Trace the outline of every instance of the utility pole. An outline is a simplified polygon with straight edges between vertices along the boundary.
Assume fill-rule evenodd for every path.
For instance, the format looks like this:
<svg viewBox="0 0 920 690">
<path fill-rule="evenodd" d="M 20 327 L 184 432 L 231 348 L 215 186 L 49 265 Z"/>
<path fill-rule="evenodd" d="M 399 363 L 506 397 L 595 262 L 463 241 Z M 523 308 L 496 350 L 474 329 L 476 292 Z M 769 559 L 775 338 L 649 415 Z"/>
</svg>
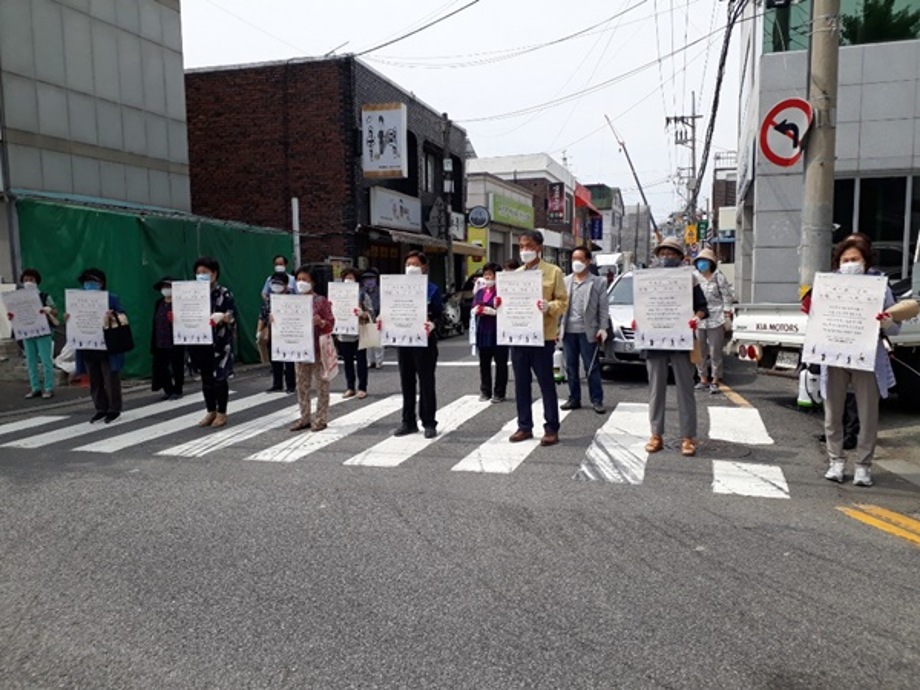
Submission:
<svg viewBox="0 0 920 690">
<path fill-rule="evenodd" d="M 666 116 L 666 127 L 675 126 L 675 145 L 688 147 L 691 152 L 691 163 L 689 177 L 687 181 L 688 197 L 693 199 L 694 187 L 696 183 L 697 167 L 696 153 L 697 121 L 703 117 L 696 113 L 695 100 L 695 92 L 691 92 L 691 115 Z M 695 208 L 690 211 L 695 215 Z M 686 173 L 686 168 L 682 169 Z"/>
<path fill-rule="evenodd" d="M 650 218 L 656 237 L 659 242 L 662 238 L 652 213 L 643 188 L 629 154 L 625 143 L 620 137 L 617 131 L 613 125 L 609 117 L 605 115 L 605 118 L 618 144 L 625 156 L 635 181 L 643 203 L 649 208 Z"/>
<path fill-rule="evenodd" d="M 799 279 L 800 298 L 810 289 L 816 272 L 829 270 L 832 243 L 836 139 L 836 110 L 838 79 L 840 0 L 814 0 L 812 7 L 812 26 L 808 89 L 808 96 L 814 112 L 814 124 L 809 132 L 805 153 L 805 183 L 801 235 Z"/>
<path fill-rule="evenodd" d="M 636 207 L 636 220 L 635 224 L 634 247 L 634 255 L 633 260 L 635 261 L 638 257 L 639 237 L 640 217 L 640 206 L 637 202 Z"/>
<path fill-rule="evenodd" d="M 447 113 L 442 113 L 443 163 L 443 186 L 442 193 L 443 207 L 441 217 L 447 248 L 447 262 L 445 278 L 446 284 L 445 288 L 447 295 L 453 294 L 455 286 L 453 241 L 451 223 L 451 195 L 453 191 L 453 162 L 450 155 L 450 142 L 451 122 Z"/>
</svg>

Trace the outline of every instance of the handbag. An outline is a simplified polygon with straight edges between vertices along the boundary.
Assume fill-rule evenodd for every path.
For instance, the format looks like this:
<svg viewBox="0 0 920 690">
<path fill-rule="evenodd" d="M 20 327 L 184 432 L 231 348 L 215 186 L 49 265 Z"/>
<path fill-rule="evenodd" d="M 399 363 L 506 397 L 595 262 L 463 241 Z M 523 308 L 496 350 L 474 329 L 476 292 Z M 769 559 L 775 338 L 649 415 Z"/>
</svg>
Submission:
<svg viewBox="0 0 920 690">
<path fill-rule="evenodd" d="M 377 328 L 377 323 L 373 322 L 363 323 L 359 325 L 358 349 L 363 350 L 380 347 L 380 334 Z"/>
<path fill-rule="evenodd" d="M 106 351 L 110 354 L 119 354 L 126 353 L 134 349 L 135 345 L 132 331 L 125 314 L 118 314 L 113 317 L 108 317 L 103 328 L 103 333 L 106 346 Z"/>
<path fill-rule="evenodd" d="M 321 335 L 319 339 L 320 359 L 320 367 L 321 365 L 320 378 L 324 381 L 331 381 L 338 375 L 338 354 L 332 335 Z"/>
</svg>

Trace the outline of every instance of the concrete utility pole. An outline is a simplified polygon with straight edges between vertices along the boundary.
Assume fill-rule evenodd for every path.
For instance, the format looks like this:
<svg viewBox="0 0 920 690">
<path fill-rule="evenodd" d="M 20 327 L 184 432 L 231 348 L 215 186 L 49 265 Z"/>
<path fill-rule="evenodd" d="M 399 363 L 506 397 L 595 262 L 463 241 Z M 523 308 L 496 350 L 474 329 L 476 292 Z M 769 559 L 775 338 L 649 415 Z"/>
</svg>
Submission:
<svg viewBox="0 0 920 690">
<path fill-rule="evenodd" d="M 453 294 L 455 286 L 453 241 L 451 223 L 451 195 L 453 191 L 453 167 L 450 155 L 450 142 L 451 122 L 447 113 L 442 113 L 443 160 L 443 185 L 442 194 L 443 198 L 442 225 L 447 246 L 447 263 L 445 277 L 445 288 L 447 295 Z"/>
<path fill-rule="evenodd" d="M 691 157 L 690 175 L 687 182 L 688 190 L 688 198 L 692 199 L 696 182 L 697 168 L 696 154 L 697 122 L 703 116 L 696 114 L 695 99 L 695 92 L 691 92 L 691 115 L 666 116 L 666 126 L 678 125 L 675 135 L 675 145 L 690 147 Z M 695 214 L 695 208 L 690 211 Z"/>
<path fill-rule="evenodd" d="M 836 138 L 836 109 L 838 82 L 839 28 L 840 0 L 814 0 L 812 7 L 811 55 L 809 69 L 808 96 L 814 112 L 814 122 L 808 134 L 805 150 L 805 183 L 801 235 L 799 279 L 799 293 L 800 299 L 811 286 L 816 272 L 829 270 L 832 244 Z"/>
</svg>

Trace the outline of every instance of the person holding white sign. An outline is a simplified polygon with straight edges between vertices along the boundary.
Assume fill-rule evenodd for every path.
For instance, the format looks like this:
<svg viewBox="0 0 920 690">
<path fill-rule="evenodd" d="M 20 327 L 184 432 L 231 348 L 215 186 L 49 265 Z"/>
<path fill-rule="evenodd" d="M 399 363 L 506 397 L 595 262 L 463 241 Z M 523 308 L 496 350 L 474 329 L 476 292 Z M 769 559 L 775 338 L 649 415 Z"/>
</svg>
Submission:
<svg viewBox="0 0 920 690">
<path fill-rule="evenodd" d="M 682 438 L 681 454 L 687 458 L 696 455 L 697 413 L 693 376 L 694 367 L 688 350 L 666 349 L 653 349 L 645 348 L 649 385 L 649 417 L 651 429 L 651 438 L 644 448 L 649 454 L 663 450 L 663 441 L 667 384 L 669 365 L 672 371 L 677 389 L 680 433 Z M 660 242 L 654 252 L 661 268 L 678 268 L 683 264 L 684 248 L 680 241 L 669 236 Z M 709 316 L 705 297 L 699 285 L 694 283 L 692 279 L 685 285 L 692 285 L 692 312 L 681 318 L 689 319 L 689 328 L 695 331 L 701 321 Z M 637 312 L 637 330 L 642 328 L 641 317 Z"/>
<path fill-rule="evenodd" d="M 15 312 L 9 311 L 7 315 L 12 325 L 17 339 L 21 339 L 26 358 L 30 387 L 30 392 L 24 396 L 28 399 L 40 397 L 46 399 L 53 397 L 54 370 L 53 365 L 53 337 L 50 332 L 51 326 L 57 325 L 57 312 L 52 297 L 39 289 L 42 277 L 37 269 L 27 268 L 21 272 L 20 280 L 21 290 L 30 291 L 25 295 L 33 295 L 28 300 L 38 309 L 32 320 L 40 326 L 34 330 L 39 334 L 31 335 L 16 332 L 17 325 L 13 323 L 16 316 Z M 20 314 L 20 322 L 25 322 L 25 314 Z M 42 367 L 42 378 L 39 377 L 39 363 Z"/>
<path fill-rule="evenodd" d="M 360 399 L 364 399 L 367 395 L 368 369 L 367 349 L 359 349 L 359 334 L 338 333 L 338 350 L 344 364 L 346 387 L 343 397 L 347 399 L 356 395 Z M 357 287 L 358 297 L 356 303 L 352 305 L 352 312 L 357 319 L 359 325 L 372 323 L 376 319 L 376 315 L 371 298 L 359 283 Z M 341 273 L 343 283 L 349 285 L 354 289 L 360 275 L 358 269 L 351 267 L 346 267 Z"/>
<path fill-rule="evenodd" d="M 209 317 L 209 324 L 212 330 L 212 344 L 187 346 L 193 364 L 200 372 L 202 391 L 206 406 L 206 414 L 197 425 L 201 427 L 224 427 L 228 421 L 227 410 L 229 394 L 229 385 L 228 380 L 233 370 L 233 354 L 232 350 L 233 328 L 236 316 L 236 308 L 234 296 L 227 288 L 219 284 L 220 268 L 218 261 L 210 257 L 199 257 L 194 263 L 195 280 L 210 285 L 211 313 Z"/>
<path fill-rule="evenodd" d="M 88 374 L 91 394 L 96 413 L 90 418 L 90 424 L 103 419 L 106 424 L 118 419 L 122 410 L 122 391 L 120 372 L 124 365 L 125 356 L 123 353 L 111 354 L 104 349 L 77 349 L 75 358 L 77 374 Z M 92 292 L 106 291 L 107 287 L 106 274 L 99 268 L 86 268 L 77 279 L 85 291 Z M 98 315 L 102 323 L 111 318 L 127 321 L 120 300 L 116 294 L 108 291 L 107 296 L 108 311 Z M 69 314 L 65 312 L 65 320 L 69 319 Z"/>
<path fill-rule="evenodd" d="M 824 400 L 826 445 L 829 465 L 824 478 L 839 483 L 843 483 L 846 459 L 843 447 L 844 439 L 844 407 L 848 388 L 852 388 L 855 396 L 859 420 L 853 485 L 867 487 L 873 484 L 871 466 L 877 441 L 880 397 L 887 398 L 889 389 L 895 384 L 894 374 L 881 335 L 896 335 L 900 330 L 899 324 L 892 320 L 887 311 L 895 302 L 891 289 L 886 285 L 882 312 L 875 317 L 879 329 L 873 369 L 864 370 L 827 364 L 822 366 L 822 384 Z M 870 275 L 879 276 L 884 275 L 873 266 L 873 252 L 870 240 L 864 234 L 850 234 L 836 246 L 832 260 L 832 270 L 847 275 L 859 276 Z"/>
<path fill-rule="evenodd" d="M 515 345 L 511 347 L 511 358 L 515 381 L 515 391 L 518 429 L 508 438 L 512 444 L 533 438 L 532 389 L 532 376 L 536 377 L 541 392 L 544 411 L 544 435 L 540 442 L 544 447 L 558 444 L 560 427 L 558 398 L 553 372 L 553 360 L 560 318 L 566 311 L 568 304 L 568 296 L 565 289 L 563 272 L 560 268 L 543 260 L 542 255 L 544 238 L 540 231 L 526 231 L 519 236 L 519 250 L 523 265 L 518 271 L 536 271 L 541 275 L 542 297 L 533 306 L 543 314 L 543 327 L 542 340 L 532 345 Z M 502 308 L 501 295 L 495 301 L 497 310 Z"/>
<path fill-rule="evenodd" d="M 330 304 L 326 298 L 314 293 L 314 279 L 308 267 L 300 267 L 295 272 L 297 292 L 304 299 L 311 299 L 313 311 L 313 338 L 314 362 L 295 362 L 296 388 L 301 415 L 299 420 L 289 430 L 293 432 L 308 429 L 317 432 L 326 428 L 330 395 L 330 381 L 323 376 L 324 366 L 321 355 L 320 335 L 331 335 L 334 325 L 334 319 Z M 315 415 L 311 411 L 311 402 L 312 390 L 315 385 L 317 392 L 317 403 Z"/>
<path fill-rule="evenodd" d="M 270 354 L 270 364 L 272 376 L 272 384 L 266 392 L 280 392 L 284 390 L 289 394 L 295 392 L 295 369 L 294 362 L 277 359 Z M 268 334 L 268 343 L 271 344 L 272 303 L 271 298 L 262 304 L 256 331 Z M 282 273 L 278 273 L 270 277 L 270 290 L 271 294 L 283 295 L 288 293 L 288 281 L 286 275 Z M 273 348 L 269 347 L 271 354 Z"/>
<path fill-rule="evenodd" d="M 153 391 L 163 390 L 162 400 L 179 400 L 183 394 L 186 350 L 184 346 L 174 342 L 173 321 L 172 286 L 174 279 L 168 275 L 156 282 L 152 287 L 162 295 L 154 305 L 151 334 L 152 374 L 151 385 Z"/>
</svg>

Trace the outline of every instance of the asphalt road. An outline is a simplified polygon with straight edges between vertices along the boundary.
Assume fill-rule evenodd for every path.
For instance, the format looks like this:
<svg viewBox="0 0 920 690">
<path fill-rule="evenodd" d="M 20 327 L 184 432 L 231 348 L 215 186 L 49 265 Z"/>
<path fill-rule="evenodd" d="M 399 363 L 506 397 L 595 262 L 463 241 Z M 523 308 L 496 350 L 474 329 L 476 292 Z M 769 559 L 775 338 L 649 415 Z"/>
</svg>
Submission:
<svg viewBox="0 0 920 690">
<path fill-rule="evenodd" d="M 605 417 L 583 408 L 564 419 L 560 446 L 534 449 L 510 474 L 451 471 L 514 417 L 514 401 L 475 410 L 478 381 L 476 368 L 446 364 L 469 359 L 467 348 L 457 339 L 444 343 L 438 377 L 439 409 L 471 410 L 457 428 L 394 467 L 344 465 L 385 439 L 398 422 L 398 412 L 358 421 L 341 438 L 290 463 L 247 460 L 291 439 L 280 414 L 262 429 L 259 420 L 294 403 L 284 394 L 241 412 L 233 408 L 268 385 L 263 374 L 237 378 L 232 385 L 231 426 L 239 434 L 193 458 L 190 443 L 212 433 L 174 419 L 201 412 L 190 393 L 189 405 L 79 434 L 89 413 L 86 403 L 53 411 L 63 419 L 17 431 L 0 421 L 0 685 L 6 688 L 270 688 L 615 688 L 701 687 L 754 688 L 916 688 L 920 677 L 920 548 L 844 515 L 837 507 L 869 502 L 908 514 L 920 512 L 920 494 L 910 483 L 882 472 L 868 491 L 824 481 L 819 419 L 792 409 L 793 384 L 734 366 L 727 382 L 754 407 L 773 443 L 756 445 L 713 439 L 710 407 L 738 407 L 723 396 L 700 395 L 701 452 L 694 460 L 678 456 L 674 444 L 648 460 L 642 483 L 579 480 L 576 476 Z M 778 468 L 787 496 L 772 498 L 714 492 L 715 460 Z M 370 397 L 333 406 L 328 434 L 342 418 L 399 392 L 396 366 L 371 372 Z M 607 404 L 620 410 L 648 401 L 642 374 L 633 370 L 604 381 Z M 128 409 L 140 412 L 157 398 L 140 391 L 128 397 Z M 121 449 L 113 439 L 130 432 L 137 441 Z M 676 410 L 669 408 L 668 429 L 676 426 Z M 509 451 L 490 444 L 490 457 Z"/>
</svg>

